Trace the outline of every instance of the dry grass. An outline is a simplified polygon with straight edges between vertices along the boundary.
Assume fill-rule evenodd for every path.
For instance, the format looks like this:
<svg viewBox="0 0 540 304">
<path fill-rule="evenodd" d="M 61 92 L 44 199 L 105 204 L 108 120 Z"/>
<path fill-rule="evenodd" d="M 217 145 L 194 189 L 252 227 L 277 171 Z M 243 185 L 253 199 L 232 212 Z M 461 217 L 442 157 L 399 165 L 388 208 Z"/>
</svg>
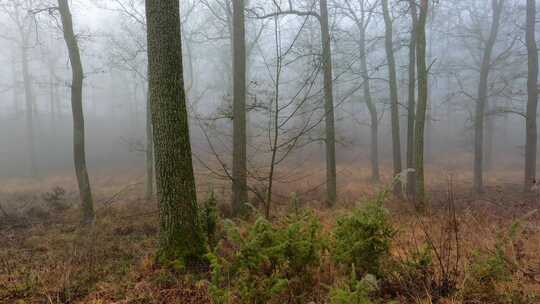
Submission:
<svg viewBox="0 0 540 304">
<path fill-rule="evenodd" d="M 0 216 L 0 303 L 211 303 L 203 278 L 178 275 L 155 266 L 153 257 L 157 232 L 157 218 L 155 202 L 143 201 L 142 179 L 134 172 L 108 174 L 104 172 L 93 179 L 93 184 L 97 205 L 97 224 L 92 228 L 85 230 L 79 227 L 77 208 L 73 207 L 63 211 L 49 211 L 43 204 L 42 194 L 55 186 L 63 186 L 67 191 L 66 198 L 67 202 L 77 202 L 74 182 L 68 175 L 48 178 L 42 181 L 11 180 L 2 182 L 0 188 L 0 203 L 12 215 L 19 215 L 14 222 L 8 222 Z M 517 180 L 518 172 L 506 171 L 489 174 L 490 187 L 485 195 L 475 198 L 470 194 L 468 174 L 452 173 L 459 230 L 460 262 L 457 286 L 462 287 L 466 275 L 465 269 L 473 253 L 479 250 L 490 251 L 499 238 L 517 221 L 521 224 L 518 234 L 504 249 L 519 268 L 510 284 L 529 294 L 540 294 L 540 212 L 535 212 L 540 206 L 537 196 L 526 196 L 521 193 L 519 185 L 508 184 L 508 180 Z M 376 194 L 382 186 L 369 183 L 369 170 L 355 170 L 345 166 L 340 169 L 340 204 L 329 210 L 320 201 L 323 193 L 321 187 L 316 187 L 321 173 L 314 169 L 312 178 L 294 183 L 283 183 L 276 189 L 282 194 L 274 209 L 275 217 L 291 209 L 286 195 L 294 190 L 302 195 L 302 206 L 314 209 L 326 230 L 331 230 L 337 216 L 346 212 L 362 201 Z M 447 219 L 446 205 L 447 177 L 434 174 L 427 177 L 432 203 L 426 215 L 418 216 L 406 202 L 390 201 L 386 204 L 391 211 L 393 224 L 400 230 L 395 241 L 394 255 L 399 256 L 411 251 L 430 238 L 435 245 L 444 243 Z M 322 276 L 335 278 L 331 265 L 325 265 Z M 431 303 L 429 297 L 419 297 L 416 301 L 403 299 L 402 302 Z M 41 206 L 47 212 L 34 214 L 28 211 L 34 206 Z M 442 299 L 439 303 L 460 303 L 457 297 Z M 221 198 L 229 196 L 225 186 L 217 193 Z M 384 179 L 389 180 L 388 174 L 383 174 Z M 321 304 L 325 293 L 321 292 Z M 199 197 L 206 196 L 203 190 Z"/>
</svg>

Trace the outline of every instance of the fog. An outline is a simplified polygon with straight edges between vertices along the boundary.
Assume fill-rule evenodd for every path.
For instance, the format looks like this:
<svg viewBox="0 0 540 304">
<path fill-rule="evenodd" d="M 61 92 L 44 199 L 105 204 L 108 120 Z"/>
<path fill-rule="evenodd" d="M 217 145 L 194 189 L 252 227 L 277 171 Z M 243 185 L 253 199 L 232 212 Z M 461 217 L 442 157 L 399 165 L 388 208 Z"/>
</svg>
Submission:
<svg viewBox="0 0 540 304">
<path fill-rule="evenodd" d="M 54 4 L 47 1 L 4 1 L 0 11 L 0 116 L 0 174 L 3 178 L 31 177 L 29 141 L 33 141 L 38 176 L 44 177 L 72 170 L 72 123 L 70 99 L 70 66 L 57 15 L 45 9 Z M 75 29 L 80 45 L 85 73 L 83 99 L 87 136 L 87 159 L 90 172 L 104 168 L 144 168 L 144 155 L 147 93 L 144 5 L 141 1 L 110 0 L 106 1 L 76 0 L 71 4 Z M 429 67 L 429 102 L 426 127 L 426 162 L 444 170 L 472 170 L 474 139 L 474 112 L 483 47 L 482 37 L 487 37 L 492 14 L 489 1 L 438 1 L 430 14 L 427 27 L 427 60 Z M 197 158 L 196 167 L 215 162 L 217 153 L 223 162 L 230 163 L 232 130 L 232 81 L 231 42 L 228 1 L 187 0 L 181 2 L 185 85 L 187 89 L 193 150 Z M 318 25 L 316 19 L 287 15 L 277 20 L 282 57 L 280 88 L 282 104 L 303 102 L 302 106 L 289 106 L 282 109 L 281 119 L 290 118 L 280 129 L 285 136 L 297 136 L 303 122 L 309 121 L 309 131 L 303 132 L 287 160 L 296 165 L 324 166 L 324 150 L 321 140 L 324 124 L 320 123 L 323 94 L 321 69 L 318 58 L 321 51 Z M 486 126 L 486 150 L 493 155 L 490 168 L 522 167 L 525 126 L 523 115 L 526 103 L 526 52 L 523 26 L 525 10 L 523 1 L 510 1 L 504 5 L 503 17 L 493 52 L 493 64 L 489 77 L 489 107 Z M 370 139 L 369 112 L 363 97 L 357 27 L 343 1 L 329 1 L 331 42 L 334 70 L 334 95 L 338 165 L 369 168 Z M 265 137 L 270 119 L 268 109 L 272 99 L 276 53 L 275 18 L 257 18 L 276 9 L 269 2 L 252 0 L 247 4 L 246 19 L 248 94 L 248 154 L 252 167 L 262 171 L 267 166 L 270 151 Z M 390 167 L 392 155 L 387 63 L 384 48 L 384 22 L 376 7 L 366 32 L 368 66 L 371 91 L 379 117 L 380 161 Z M 407 12 L 408 5 L 397 3 L 391 7 L 394 30 L 393 46 L 396 58 L 400 109 L 402 154 L 404 159 L 407 129 L 408 43 L 410 28 Z M 27 51 L 30 93 L 33 106 L 33 139 L 29 139 L 21 54 L 21 46 Z M 309 1 L 294 1 L 299 8 L 310 8 Z M 21 32 L 27 41 L 23 47 Z"/>
</svg>

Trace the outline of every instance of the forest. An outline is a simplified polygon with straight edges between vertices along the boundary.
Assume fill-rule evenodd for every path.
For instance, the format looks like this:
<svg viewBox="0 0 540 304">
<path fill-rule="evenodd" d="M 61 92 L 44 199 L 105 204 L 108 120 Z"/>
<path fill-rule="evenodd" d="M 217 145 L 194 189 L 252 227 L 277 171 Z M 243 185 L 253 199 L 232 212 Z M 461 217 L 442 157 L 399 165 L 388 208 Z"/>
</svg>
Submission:
<svg viewBox="0 0 540 304">
<path fill-rule="evenodd" d="M 537 0 L 0 0 L 0 303 L 27 304 L 142 304 L 146 303 L 281 304 L 431 304 L 540 304 L 540 186 L 537 181 L 539 68 L 537 40 Z"/>
</svg>

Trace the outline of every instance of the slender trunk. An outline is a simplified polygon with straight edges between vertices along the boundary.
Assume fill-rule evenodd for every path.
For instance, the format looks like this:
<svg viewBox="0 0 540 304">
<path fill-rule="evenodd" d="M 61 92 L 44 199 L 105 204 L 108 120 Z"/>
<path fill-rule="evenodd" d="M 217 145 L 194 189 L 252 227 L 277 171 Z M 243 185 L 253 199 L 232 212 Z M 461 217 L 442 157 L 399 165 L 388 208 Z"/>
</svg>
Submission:
<svg viewBox="0 0 540 304">
<path fill-rule="evenodd" d="M 489 38 L 486 42 L 483 54 L 480 70 L 480 79 L 478 89 L 478 96 L 475 109 L 475 132 L 474 155 L 474 191 L 480 194 L 483 190 L 484 149 L 484 130 L 486 106 L 487 106 L 488 82 L 489 74 L 491 67 L 491 57 L 498 33 L 502 8 L 504 0 L 492 0 L 493 19 L 491 26 Z"/>
<path fill-rule="evenodd" d="M 531 191 L 532 186 L 536 183 L 536 164 L 537 142 L 537 123 L 536 119 L 537 115 L 538 91 L 538 51 L 535 38 L 536 12 L 536 0 L 527 0 L 527 16 L 526 39 L 528 58 L 528 76 L 527 87 L 528 97 L 526 115 L 526 138 L 525 155 L 524 188 L 525 191 Z"/>
<path fill-rule="evenodd" d="M 378 152 L 378 116 L 376 107 L 372 99 L 367 63 L 366 40 L 366 33 L 364 13 L 363 13 L 361 22 L 359 22 L 358 27 L 360 31 L 360 39 L 359 43 L 361 66 L 361 72 L 363 83 L 363 96 L 367 106 L 370 116 L 371 140 L 371 146 L 370 157 L 372 173 L 371 174 L 371 178 L 374 182 L 378 182 L 380 178 Z"/>
<path fill-rule="evenodd" d="M 485 150 L 485 155 L 484 153 L 485 161 L 485 170 L 489 171 L 490 170 L 491 170 L 493 165 L 494 141 L 494 135 L 495 129 L 494 118 L 496 117 L 491 116 L 487 116 L 485 121 L 486 125 Z M 487 107 L 491 109 L 495 107 Z M 489 109 L 488 112 L 490 111 Z"/>
<path fill-rule="evenodd" d="M 396 67 L 393 46 L 393 35 L 392 22 L 388 6 L 388 0 L 382 0 L 382 4 L 385 26 L 385 46 L 388 65 L 391 108 L 392 139 L 393 161 L 393 167 L 394 177 L 400 174 L 402 170 L 400 137 L 399 118 L 399 110 L 397 85 Z M 400 180 L 396 180 L 394 183 L 394 195 L 400 198 L 402 197 L 402 189 Z"/>
<path fill-rule="evenodd" d="M 147 201 L 150 201 L 152 199 L 154 192 L 154 159 L 153 150 L 152 123 L 152 119 L 150 105 L 150 98 L 148 90 L 146 93 L 146 147 L 146 187 L 145 196 Z"/>
<path fill-rule="evenodd" d="M 20 55 L 21 55 L 22 69 L 23 79 L 25 98 L 25 114 L 26 132 L 27 146 L 30 165 L 30 176 L 35 177 L 37 176 L 37 164 L 35 152 L 35 139 L 34 116 L 35 112 L 34 107 L 34 100 L 30 71 L 29 73 L 28 56 L 26 39 L 23 39 Z"/>
<path fill-rule="evenodd" d="M 48 63 L 50 64 L 49 69 L 49 102 L 51 125 L 50 124 L 51 132 L 52 134 L 56 134 L 56 119 L 57 121 L 56 113 L 56 109 L 55 105 L 56 101 L 55 88 L 55 77 L 54 66 L 52 66 L 52 63 Z"/>
<path fill-rule="evenodd" d="M 92 194 L 86 165 L 85 144 L 85 136 L 84 119 L 82 99 L 83 79 L 83 70 L 77 38 L 74 33 L 71 13 L 67 0 L 58 0 L 59 9 L 63 28 L 64 39 L 67 46 L 72 69 L 71 101 L 73 118 L 73 144 L 74 162 L 77 179 L 82 207 L 82 212 L 83 222 L 87 224 L 92 223 L 95 217 L 94 212 Z"/>
<path fill-rule="evenodd" d="M 271 158 L 269 178 L 269 182 L 266 201 L 266 218 L 270 218 L 270 212 L 272 197 L 273 182 L 276 163 L 276 159 L 278 146 L 279 128 L 279 101 L 281 73 L 281 53 L 279 39 L 280 39 L 279 35 L 278 20 L 275 16 L 275 31 L 276 53 L 277 62 L 276 65 L 275 93 L 274 100 L 273 130 L 273 139 L 271 145 L 271 151 L 272 153 Z"/>
<path fill-rule="evenodd" d="M 206 249 L 204 237 L 200 226 L 190 140 L 188 118 L 183 77 L 182 52 L 179 5 L 179 0 L 146 0 L 147 37 L 148 53 L 149 86 L 154 143 L 157 189 L 157 197 L 160 211 L 159 222 L 160 226 L 158 260 L 162 262 L 177 260 L 190 267 L 203 260 Z"/>
<path fill-rule="evenodd" d="M 324 98 L 325 120 L 325 133 L 326 155 L 326 175 L 327 197 L 327 201 L 331 206 L 336 202 L 337 196 L 336 166 L 335 137 L 334 107 L 333 94 L 333 84 L 331 46 L 329 27 L 327 0 L 320 0 L 320 17 L 322 48 L 322 55 L 324 75 Z"/>
<path fill-rule="evenodd" d="M 12 59 L 12 63 L 11 68 L 12 66 L 12 71 L 13 99 L 13 108 L 15 116 L 16 120 L 17 119 L 20 113 L 19 104 L 18 93 L 19 95 L 19 89 L 18 85 L 19 85 L 17 78 L 16 58 L 15 54 Z"/>
<path fill-rule="evenodd" d="M 246 58 L 244 0 L 233 0 L 233 84 L 233 181 L 233 196 L 232 203 L 234 212 L 237 216 L 243 210 L 243 206 L 248 201 L 247 184 L 247 153 L 246 130 Z"/>
<path fill-rule="evenodd" d="M 408 70 L 409 76 L 408 93 L 407 134 L 407 194 L 409 199 L 413 201 L 415 200 L 415 173 L 412 169 L 415 167 L 414 158 L 414 148 L 415 140 L 414 142 L 415 114 L 415 100 L 416 78 L 416 28 L 417 18 L 416 0 L 410 0 L 411 30 L 409 48 L 409 65 Z"/>
<path fill-rule="evenodd" d="M 416 184 L 416 206 L 419 211 L 425 209 L 425 191 L 424 168 L 424 132 L 426 115 L 428 92 L 428 73 L 426 63 L 426 32 L 425 27 L 429 5 L 428 0 L 420 0 L 420 12 L 416 29 L 416 34 L 417 42 L 416 42 L 418 82 L 418 98 L 417 111 L 415 117 L 415 145 L 414 149 L 415 157 L 414 161 L 415 165 Z"/>
</svg>

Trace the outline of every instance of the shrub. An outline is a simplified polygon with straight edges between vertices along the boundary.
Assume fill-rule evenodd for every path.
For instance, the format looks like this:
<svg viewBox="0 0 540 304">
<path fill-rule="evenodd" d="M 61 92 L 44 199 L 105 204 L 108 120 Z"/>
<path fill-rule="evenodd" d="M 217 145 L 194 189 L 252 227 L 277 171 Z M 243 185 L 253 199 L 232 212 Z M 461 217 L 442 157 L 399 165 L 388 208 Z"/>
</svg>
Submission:
<svg viewBox="0 0 540 304">
<path fill-rule="evenodd" d="M 206 236 L 209 247 L 213 249 L 216 245 L 218 240 L 217 233 L 218 231 L 219 217 L 217 205 L 217 201 L 215 197 L 214 191 L 212 190 L 209 196 L 200 209 L 200 213 L 201 223 L 203 227 L 203 230 Z"/>
<path fill-rule="evenodd" d="M 494 252 L 476 252 L 473 256 L 467 270 L 466 276 L 461 293 L 465 301 L 470 301 L 474 300 L 493 303 L 507 303 L 503 300 L 503 296 L 498 289 L 499 285 L 512 280 L 512 271 L 505 259 L 504 252 L 499 246 Z"/>
<path fill-rule="evenodd" d="M 382 198 L 374 202 L 371 202 L 347 215 L 338 218 L 336 226 L 333 231 L 333 238 L 332 255 L 335 262 L 345 265 L 349 268 L 354 264 L 356 268 L 357 275 L 360 277 L 367 273 L 370 273 L 378 276 L 381 275 L 381 261 L 389 255 L 390 245 L 395 232 L 390 223 L 388 217 L 388 212 L 382 205 Z"/>
<path fill-rule="evenodd" d="M 304 214 L 299 216 L 289 217 L 274 225 L 261 217 L 243 233 L 232 223 L 228 221 L 228 246 L 234 248 L 233 253 L 228 256 L 210 254 L 209 258 L 211 262 L 212 272 L 212 281 L 210 289 L 216 303 L 227 303 L 231 297 L 242 303 L 275 303 L 284 300 L 293 303 L 303 302 L 302 298 L 311 288 L 315 288 L 313 270 L 320 264 L 320 253 L 324 244 L 321 234 L 321 226 L 319 220 L 311 214 Z"/>
<path fill-rule="evenodd" d="M 350 281 L 340 287 L 335 287 L 331 289 L 330 294 L 330 304 L 371 304 L 375 303 L 369 298 L 369 293 L 375 291 L 377 288 L 377 284 L 376 280 L 373 276 L 368 274 L 362 280 L 358 281 L 356 277 L 356 273 L 354 263 L 351 267 L 351 274 Z"/>
</svg>

